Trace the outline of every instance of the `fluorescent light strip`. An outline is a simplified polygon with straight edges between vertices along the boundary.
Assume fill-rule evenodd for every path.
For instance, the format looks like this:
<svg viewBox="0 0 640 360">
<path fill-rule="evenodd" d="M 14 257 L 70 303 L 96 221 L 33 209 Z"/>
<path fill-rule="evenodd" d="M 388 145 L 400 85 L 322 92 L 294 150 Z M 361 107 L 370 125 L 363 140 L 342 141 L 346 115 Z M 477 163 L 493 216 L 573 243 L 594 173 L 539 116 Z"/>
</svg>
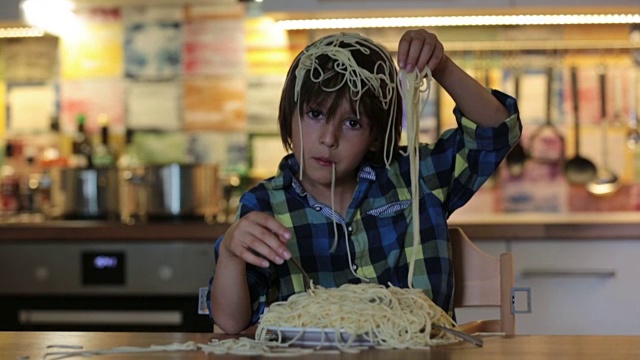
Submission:
<svg viewBox="0 0 640 360">
<path fill-rule="evenodd" d="M 36 27 L 12 27 L 8 28 L 0 28 L 0 38 L 9 38 L 30 37 L 40 37 L 44 36 L 45 32 L 41 29 Z"/>
<path fill-rule="evenodd" d="M 563 25 L 586 24 L 627 24 L 640 23 L 640 14 L 595 14 L 593 15 L 492 15 L 470 16 L 450 16 L 367 18 L 312 19 L 306 20 L 281 20 L 276 23 L 285 30 L 320 29 L 369 28 L 376 27 L 424 27 L 447 26 L 486 26 L 491 25 L 495 26 L 504 25 Z"/>
</svg>

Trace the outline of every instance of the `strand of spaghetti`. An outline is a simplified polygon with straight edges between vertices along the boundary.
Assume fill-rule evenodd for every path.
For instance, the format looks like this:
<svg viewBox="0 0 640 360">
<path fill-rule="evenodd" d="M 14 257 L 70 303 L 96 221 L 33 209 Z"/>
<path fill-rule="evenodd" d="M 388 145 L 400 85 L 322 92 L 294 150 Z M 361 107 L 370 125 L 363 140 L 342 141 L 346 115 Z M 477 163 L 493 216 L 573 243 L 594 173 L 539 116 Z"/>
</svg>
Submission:
<svg viewBox="0 0 640 360">
<path fill-rule="evenodd" d="M 424 108 L 421 105 L 421 88 L 426 80 L 426 84 L 424 104 L 428 99 L 431 88 L 431 73 L 429 68 L 425 66 L 424 70 L 420 72 L 417 68 L 410 72 L 401 69 L 399 79 L 399 88 L 403 103 L 403 108 L 406 113 L 407 151 L 409 155 L 412 205 L 412 237 L 413 241 L 412 246 L 411 256 L 409 260 L 409 268 L 407 281 L 410 288 L 413 288 L 413 277 L 415 270 L 415 264 L 421 241 L 420 236 L 419 199 L 420 197 L 419 186 L 419 125 L 420 114 Z"/>
<path fill-rule="evenodd" d="M 337 223 L 335 209 L 334 193 L 335 191 L 335 163 L 333 163 L 332 166 L 332 170 L 331 193 L 331 208 L 333 213 L 332 216 L 334 231 L 334 241 L 330 249 L 330 251 L 332 254 L 335 250 L 337 246 L 338 239 L 337 228 Z"/>
</svg>

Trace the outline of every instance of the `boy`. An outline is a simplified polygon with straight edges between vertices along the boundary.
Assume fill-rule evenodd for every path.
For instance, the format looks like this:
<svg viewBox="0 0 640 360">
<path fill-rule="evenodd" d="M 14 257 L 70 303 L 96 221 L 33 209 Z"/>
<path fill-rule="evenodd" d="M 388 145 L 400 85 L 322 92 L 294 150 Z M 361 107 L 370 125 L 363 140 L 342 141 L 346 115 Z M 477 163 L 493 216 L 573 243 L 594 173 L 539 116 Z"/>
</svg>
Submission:
<svg viewBox="0 0 640 360">
<path fill-rule="evenodd" d="M 520 136 L 521 128 L 515 99 L 499 92 L 486 89 L 457 66 L 446 54 L 436 36 L 424 30 L 410 30 L 401 37 L 398 49 L 398 67 L 408 72 L 429 68 L 433 77 L 456 103 L 457 128 L 444 132 L 435 144 L 420 146 L 419 187 L 420 244 L 412 280 L 408 279 L 410 254 L 413 250 L 410 164 L 406 149 L 398 146 L 402 122 L 402 112 L 396 68 L 388 52 L 371 40 L 356 34 L 338 34 L 325 37 L 311 44 L 296 58 L 287 76 L 280 103 L 279 123 L 284 146 L 292 152 L 281 161 L 277 175 L 264 181 L 243 195 L 236 221 L 216 243 L 217 263 L 210 290 L 210 312 L 216 324 L 227 333 L 237 333 L 256 322 L 267 304 L 305 290 L 300 272 L 288 259 L 295 256 L 316 285 L 328 287 L 364 281 L 407 288 L 410 280 L 445 311 L 452 313 L 453 277 L 446 219 L 454 210 L 465 204 L 495 170 Z"/>
</svg>

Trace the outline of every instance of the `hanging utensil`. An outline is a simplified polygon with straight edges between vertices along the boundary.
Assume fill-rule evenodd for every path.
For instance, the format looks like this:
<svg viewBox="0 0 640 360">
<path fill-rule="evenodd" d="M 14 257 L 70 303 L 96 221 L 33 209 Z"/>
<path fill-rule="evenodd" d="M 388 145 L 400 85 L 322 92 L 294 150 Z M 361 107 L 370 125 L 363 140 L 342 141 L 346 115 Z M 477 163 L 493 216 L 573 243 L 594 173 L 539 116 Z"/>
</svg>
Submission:
<svg viewBox="0 0 640 360">
<path fill-rule="evenodd" d="M 631 149 L 635 149 L 640 142 L 640 132 L 638 129 L 638 120 L 637 116 L 638 114 L 636 109 L 637 101 L 637 89 L 640 84 L 638 81 L 638 75 L 634 67 L 630 67 L 629 89 L 628 93 L 629 103 L 629 110 L 628 114 L 629 118 L 629 126 L 627 134 L 627 138 L 626 145 Z"/>
<path fill-rule="evenodd" d="M 520 177 L 524 172 L 525 163 L 527 156 L 520 137 L 518 141 L 507 155 L 506 162 L 509 174 L 514 177 Z M 519 70 L 514 70 L 514 89 L 515 93 L 514 93 L 516 100 L 520 100 L 519 99 L 520 74 Z"/>
<path fill-rule="evenodd" d="M 564 137 L 558 128 L 552 124 L 552 118 L 553 88 L 553 67 L 548 67 L 546 72 L 547 82 L 546 105 L 546 115 L 545 123 L 534 131 L 530 138 L 529 144 L 529 150 L 530 158 L 542 163 L 555 164 L 561 164 L 564 159 Z"/>
<path fill-rule="evenodd" d="M 594 179 L 596 175 L 596 167 L 591 161 L 579 155 L 580 145 L 579 114 L 579 99 L 577 79 L 577 71 L 576 67 L 571 67 L 571 86 L 573 98 L 574 118 L 574 126 L 575 140 L 574 138 L 575 153 L 574 157 L 570 159 L 565 163 L 564 170 L 565 175 L 568 181 L 573 184 L 579 184 L 583 185 L 588 183 Z"/>
<path fill-rule="evenodd" d="M 620 186 L 618 176 L 609 168 L 608 163 L 608 120 L 606 112 L 606 74 L 604 70 L 599 75 L 599 79 L 601 102 L 601 144 L 602 148 L 601 153 L 601 163 L 597 171 L 597 175 L 595 179 L 588 183 L 587 190 L 594 195 L 604 195 L 612 193 L 618 190 Z"/>
</svg>

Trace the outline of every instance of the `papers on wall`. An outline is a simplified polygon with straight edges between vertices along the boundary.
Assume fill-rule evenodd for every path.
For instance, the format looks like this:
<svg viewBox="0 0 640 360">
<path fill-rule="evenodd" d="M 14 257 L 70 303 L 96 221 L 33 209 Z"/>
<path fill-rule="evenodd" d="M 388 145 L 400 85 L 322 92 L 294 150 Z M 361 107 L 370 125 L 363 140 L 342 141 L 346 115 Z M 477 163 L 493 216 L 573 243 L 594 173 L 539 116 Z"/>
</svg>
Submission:
<svg viewBox="0 0 640 360">
<path fill-rule="evenodd" d="M 184 118 L 184 130 L 190 130 L 246 131 L 246 80 L 242 77 L 213 77 L 211 78 L 191 78 L 185 79 Z"/>
<path fill-rule="evenodd" d="M 249 132 L 274 133 L 279 133 L 279 129 L 277 115 L 279 111 L 279 104 L 281 95 L 285 80 L 285 75 L 267 75 L 257 76 L 248 77 L 247 102 L 247 114 L 248 120 L 247 129 Z"/>
<path fill-rule="evenodd" d="M 7 91 L 8 125 L 8 131 L 12 134 L 19 134 L 41 132 L 49 131 L 51 117 L 55 112 L 55 93 L 54 88 L 50 85 L 23 85 L 9 86 Z"/>
<path fill-rule="evenodd" d="M 71 80 L 61 81 L 61 103 L 60 130 L 66 133 L 72 133 L 76 131 L 77 127 L 76 117 L 81 113 L 86 116 L 85 128 L 88 133 L 98 133 L 100 124 L 99 126 L 97 119 L 100 114 L 106 114 L 109 120 L 109 128 L 112 133 L 124 133 L 124 83 L 122 79 L 118 78 L 112 78 L 110 79 Z"/>
<path fill-rule="evenodd" d="M 131 7 L 125 8 L 123 15 L 125 23 L 125 42 L 124 46 L 126 65 L 126 76 L 131 78 L 161 80 L 173 79 L 181 74 L 183 34 L 183 12 L 181 7 L 157 6 L 159 7 Z"/>
<path fill-rule="evenodd" d="M 289 40 L 286 31 L 276 25 L 274 20 L 266 17 L 248 18 L 245 23 L 246 29 L 246 36 L 245 40 L 247 55 L 247 70 L 250 75 L 270 74 L 277 75 L 286 73 L 293 59 L 289 46 Z"/>
<path fill-rule="evenodd" d="M 58 39 L 53 37 L 39 37 L 37 38 L 14 38 L 4 39 L 2 49 L 0 53 L 4 67 L 4 77 L 7 81 L 17 83 L 41 83 L 53 80 L 56 68 L 57 58 Z"/>
<path fill-rule="evenodd" d="M 243 75 L 245 67 L 244 22 L 243 18 L 217 19 L 213 20 L 205 19 L 199 19 L 188 22 L 185 27 L 184 68 L 186 75 Z"/>
<path fill-rule="evenodd" d="M 151 129 L 173 131 L 181 129 L 181 120 L 180 122 L 182 92 L 180 84 L 175 82 L 130 82 L 127 87 L 126 105 L 127 119 L 127 126 L 133 129 Z"/>
<path fill-rule="evenodd" d="M 223 133 L 217 132 L 208 132 L 201 131 L 188 134 L 190 137 L 187 151 L 195 163 L 218 164 L 221 174 L 227 174 L 246 173 L 248 168 L 247 161 L 247 135 L 243 132 L 227 132 Z"/>
<path fill-rule="evenodd" d="M 123 49 L 122 45 L 123 29 L 119 9 L 92 9 L 88 11 L 77 13 L 83 20 L 85 29 L 74 38 L 62 38 L 60 55 L 61 67 L 61 74 L 63 79 L 78 79 L 102 77 L 112 77 L 121 76 L 123 72 Z"/>
<path fill-rule="evenodd" d="M 251 136 L 250 140 L 251 154 L 251 171 L 253 176 L 265 178 L 275 175 L 278 169 L 278 166 L 282 158 L 286 155 L 286 151 L 284 150 L 280 136 Z"/>
</svg>

